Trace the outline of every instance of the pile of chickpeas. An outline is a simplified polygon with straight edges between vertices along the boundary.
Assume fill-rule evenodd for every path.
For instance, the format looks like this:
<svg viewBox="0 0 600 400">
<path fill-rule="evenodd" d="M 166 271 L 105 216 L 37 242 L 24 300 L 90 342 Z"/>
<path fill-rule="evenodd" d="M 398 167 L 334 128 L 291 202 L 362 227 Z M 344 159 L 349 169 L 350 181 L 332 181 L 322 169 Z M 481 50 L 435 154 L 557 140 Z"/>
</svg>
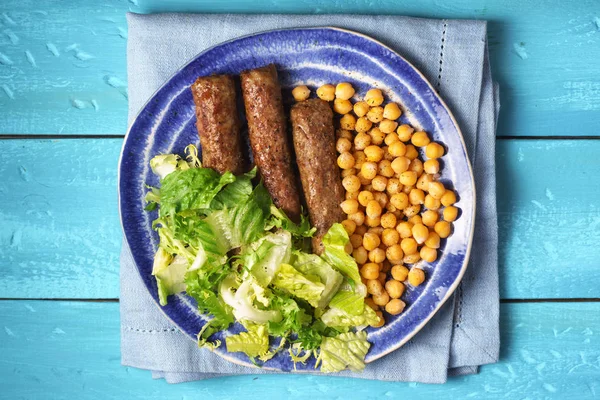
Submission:
<svg viewBox="0 0 600 400">
<path fill-rule="evenodd" d="M 350 99 L 356 94 L 350 83 L 341 83 L 336 86 L 329 84 L 319 87 L 316 92 L 319 98 L 333 102 L 334 111 L 341 115 L 336 133 L 337 164 L 341 170 L 346 200 L 340 205 L 347 217 L 342 223 L 350 238 L 351 247 L 347 249 L 359 266 L 361 276 L 368 292 L 365 302 L 376 311 L 380 322 L 373 327 L 383 326 L 385 322 L 382 310 L 392 315 L 400 314 L 407 304 L 401 299 L 407 285 L 420 286 L 425 280 L 425 274 L 418 264 L 421 260 L 431 263 L 437 259 L 440 240 L 452 235 L 452 222 L 457 219 L 456 194 L 439 182 L 440 165 L 439 160 L 444 154 L 444 146 L 431 141 L 427 133 L 398 122 L 402 112 L 397 103 L 389 102 L 384 105 L 384 97 L 381 89 L 371 89 L 365 94 L 364 99 L 353 104 Z M 291 91 L 296 101 L 304 101 L 311 95 L 307 86 L 298 86 Z M 418 149 L 422 149 L 427 159 L 420 159 Z"/>
</svg>

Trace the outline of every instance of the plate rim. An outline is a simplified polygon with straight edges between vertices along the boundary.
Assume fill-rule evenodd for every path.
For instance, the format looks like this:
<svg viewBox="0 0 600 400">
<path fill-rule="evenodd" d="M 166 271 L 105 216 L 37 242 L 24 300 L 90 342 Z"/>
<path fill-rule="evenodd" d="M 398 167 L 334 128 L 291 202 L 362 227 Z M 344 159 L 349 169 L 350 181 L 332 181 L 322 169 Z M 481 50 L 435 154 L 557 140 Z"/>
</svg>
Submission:
<svg viewBox="0 0 600 400">
<path fill-rule="evenodd" d="M 349 29 L 333 26 L 317 26 L 313 27 L 301 27 L 279 28 L 256 32 L 234 38 L 218 43 L 203 50 L 192 57 L 169 76 L 148 98 L 136 113 L 128 127 L 121 147 L 117 169 L 117 197 L 119 217 L 124 242 L 131 250 L 124 226 L 123 213 L 121 207 L 121 172 L 125 149 L 132 129 L 141 114 L 159 92 L 178 74 L 186 67 L 194 62 L 204 54 L 220 46 L 239 40 L 276 32 L 289 31 L 302 31 L 319 30 L 338 31 L 353 35 L 372 42 L 384 48 L 405 62 L 423 80 L 446 111 L 457 132 L 464 151 L 472 189 L 472 214 L 469 238 L 466 246 L 465 257 L 457 277 L 431 312 L 401 340 L 393 344 L 375 358 L 364 360 L 366 364 L 376 361 L 405 345 L 410 340 L 431 320 L 454 293 L 460 284 L 468 267 L 474 236 L 474 231 L 477 212 L 476 207 L 477 192 L 473 170 L 462 131 L 452 112 L 444 100 L 421 71 L 394 49 L 369 35 Z M 227 353 L 213 352 L 226 360 L 242 366 L 274 371 L 285 372 L 279 368 L 254 365 L 234 357 L 228 357 Z M 179 326 L 151 296 L 153 303 L 168 320 L 181 331 Z M 142 273 L 131 252 L 134 265 L 141 278 Z M 317 370 L 299 370 L 294 372 L 307 373 L 318 372 Z M 194 341 L 191 336 L 182 332 L 185 336 Z M 146 291 L 150 289 L 144 284 Z"/>
</svg>

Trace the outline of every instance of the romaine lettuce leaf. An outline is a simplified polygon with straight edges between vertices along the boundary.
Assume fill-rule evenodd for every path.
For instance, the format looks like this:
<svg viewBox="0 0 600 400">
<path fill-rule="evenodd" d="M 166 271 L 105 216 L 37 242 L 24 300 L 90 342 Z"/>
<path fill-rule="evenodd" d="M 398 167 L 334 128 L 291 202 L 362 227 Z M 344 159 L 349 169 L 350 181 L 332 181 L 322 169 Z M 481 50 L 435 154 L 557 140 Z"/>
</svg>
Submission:
<svg viewBox="0 0 600 400">
<path fill-rule="evenodd" d="M 361 331 L 355 333 L 351 332 L 343 333 L 335 337 L 324 337 L 321 346 L 317 363 L 321 362 L 321 372 L 327 373 L 338 372 L 348 368 L 355 372 L 363 370 L 365 366 L 364 360 L 370 346 L 368 341 L 366 332 Z"/>
<path fill-rule="evenodd" d="M 236 335 L 227 336 L 225 340 L 228 353 L 229 352 L 244 352 L 247 356 L 252 358 L 262 356 L 268 353 L 269 349 L 269 342 L 267 330 L 264 325 L 251 325 L 247 324 L 247 332 L 242 332 Z"/>
<path fill-rule="evenodd" d="M 321 317 L 321 321 L 326 325 L 342 331 L 352 327 L 360 327 L 375 324 L 380 320 L 373 309 L 367 306 L 363 308 L 362 314 L 358 315 L 353 315 L 338 308 L 329 308 Z"/>
<path fill-rule="evenodd" d="M 251 245 L 244 249 L 240 256 L 240 260 L 242 264 L 255 278 L 259 284 L 265 287 L 270 284 L 282 264 L 289 263 L 291 255 L 291 233 L 284 231 L 279 232 L 267 235 Z"/>
<path fill-rule="evenodd" d="M 271 216 L 269 219 L 268 226 L 283 229 L 291 233 L 296 238 L 308 238 L 313 236 L 317 228 L 311 228 L 308 218 L 303 213 L 301 216 L 301 220 L 299 224 L 294 223 L 282 210 L 271 204 Z"/>
<path fill-rule="evenodd" d="M 294 251 L 293 256 L 293 266 L 299 271 L 306 275 L 315 275 L 319 277 L 321 281 L 325 286 L 318 304 L 318 308 L 325 308 L 338 290 L 343 281 L 343 276 L 332 268 L 328 263 L 318 256 L 314 254 L 310 254 L 300 251 Z"/>
<path fill-rule="evenodd" d="M 318 307 L 321 296 L 325 286 L 316 275 L 304 275 L 289 264 L 281 264 L 279 270 L 275 275 L 272 283 L 274 286 L 284 290 L 294 296 L 305 300 L 314 307 Z"/>
<path fill-rule="evenodd" d="M 323 238 L 322 242 L 324 247 L 322 258 L 332 266 L 356 284 L 360 284 L 361 282 L 358 266 L 352 256 L 346 253 L 344 249 L 349 240 L 347 233 L 341 224 L 337 223 L 330 228 Z"/>
<path fill-rule="evenodd" d="M 256 296 L 257 287 L 261 287 L 249 277 L 240 284 L 235 274 L 231 274 L 221 281 L 219 289 L 219 293 L 222 300 L 232 308 L 233 314 L 238 322 L 247 321 L 262 324 L 272 321 L 277 322 L 281 321 L 282 317 L 280 310 L 263 310 L 258 308 L 254 303 Z"/>
<path fill-rule="evenodd" d="M 364 294 L 348 290 L 339 290 L 336 294 L 332 299 L 329 304 L 330 307 L 339 309 L 348 314 L 356 316 L 362 315 L 365 307 L 364 302 Z"/>
</svg>

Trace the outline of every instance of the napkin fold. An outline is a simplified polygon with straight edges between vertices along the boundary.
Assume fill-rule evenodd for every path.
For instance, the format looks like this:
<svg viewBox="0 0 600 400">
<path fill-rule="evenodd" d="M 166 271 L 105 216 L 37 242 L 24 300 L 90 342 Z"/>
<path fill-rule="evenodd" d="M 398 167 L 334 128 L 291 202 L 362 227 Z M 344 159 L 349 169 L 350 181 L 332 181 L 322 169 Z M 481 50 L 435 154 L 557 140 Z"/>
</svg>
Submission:
<svg viewBox="0 0 600 400">
<path fill-rule="evenodd" d="M 128 14 L 128 41 L 127 54 L 129 93 L 129 124 L 153 92 L 182 65 L 200 52 L 221 42 L 253 33 L 277 28 L 331 26 L 345 28 L 366 34 L 391 47 L 419 69 L 445 100 L 461 128 L 474 171 L 477 194 L 475 233 L 468 269 L 456 293 L 418 334 L 403 347 L 368 365 L 362 373 L 343 372 L 336 375 L 379 380 L 442 383 L 450 376 L 476 373 L 480 365 L 497 362 L 499 353 L 499 298 L 497 256 L 497 221 L 495 183 L 495 133 L 499 104 L 497 87 L 492 80 L 488 57 L 485 21 L 420 19 L 396 16 L 336 15 L 262 15 L 164 14 L 148 15 Z M 264 374 L 273 372 L 236 365 L 205 349 L 198 349 L 195 343 L 168 322 L 153 301 L 139 277 L 128 247 L 124 242 L 121 255 L 121 348 L 123 365 L 151 370 L 153 378 L 163 378 L 172 383 L 241 374 Z"/>
</svg>

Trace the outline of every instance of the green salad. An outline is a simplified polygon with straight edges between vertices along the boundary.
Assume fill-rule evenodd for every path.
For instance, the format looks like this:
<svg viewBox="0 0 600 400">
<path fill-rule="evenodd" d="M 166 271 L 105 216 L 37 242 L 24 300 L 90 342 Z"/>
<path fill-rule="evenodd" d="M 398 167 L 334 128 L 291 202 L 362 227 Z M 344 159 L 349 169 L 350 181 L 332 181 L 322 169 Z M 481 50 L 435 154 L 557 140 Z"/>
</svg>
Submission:
<svg viewBox="0 0 600 400">
<path fill-rule="evenodd" d="M 294 363 L 305 363 L 313 355 L 321 372 L 337 372 L 347 368 L 354 371 L 362 370 L 369 345 L 364 327 L 379 321 L 374 311 L 363 302 L 367 290 L 361 281 L 356 261 L 343 250 L 350 239 L 341 224 L 334 224 L 323 238 L 324 250 L 320 256 L 310 253 L 310 238 L 314 232 L 305 216 L 298 225 L 291 221 L 282 210 L 275 207 L 268 192 L 261 183 L 255 184 L 256 169 L 237 177 L 228 172 L 222 175 L 210 168 L 203 168 L 194 145 L 186 147 L 186 159 L 174 154 L 156 156 L 150 162 L 151 169 L 160 179 L 160 188 L 151 188 L 146 197 L 148 210 L 158 209 L 158 217 L 153 223 L 160 240 L 153 266 L 161 305 L 166 305 L 170 295 L 183 292 L 195 299 L 201 312 L 211 317 L 198 334 L 198 346 L 213 349 L 223 345 L 219 340 L 210 340 L 213 334 L 226 329 L 236 321 L 247 331 L 226 337 L 224 346 L 228 352 L 243 352 L 257 365 L 268 360 L 281 351 L 286 351 Z"/>
</svg>

